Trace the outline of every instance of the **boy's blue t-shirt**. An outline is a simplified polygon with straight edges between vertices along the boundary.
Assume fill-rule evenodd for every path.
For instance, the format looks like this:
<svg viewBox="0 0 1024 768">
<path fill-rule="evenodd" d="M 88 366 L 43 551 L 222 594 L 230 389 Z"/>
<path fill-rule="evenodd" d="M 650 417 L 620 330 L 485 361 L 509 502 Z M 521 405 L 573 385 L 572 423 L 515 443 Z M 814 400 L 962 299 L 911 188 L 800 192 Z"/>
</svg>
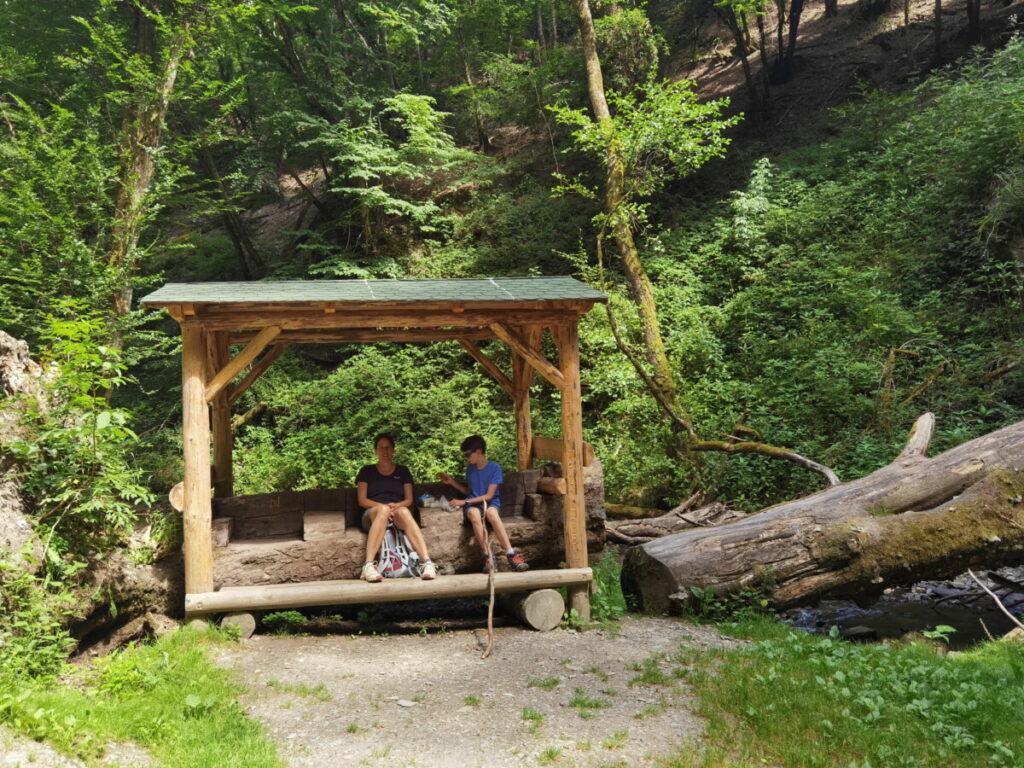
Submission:
<svg viewBox="0 0 1024 768">
<path fill-rule="evenodd" d="M 500 486 L 503 481 L 503 474 L 501 466 L 493 461 L 489 461 L 481 470 L 471 464 L 467 466 L 465 478 L 470 491 L 468 498 L 473 498 L 485 495 L 489 485 L 494 484 L 499 486 L 493 498 L 488 502 L 488 506 L 501 507 Z"/>
</svg>

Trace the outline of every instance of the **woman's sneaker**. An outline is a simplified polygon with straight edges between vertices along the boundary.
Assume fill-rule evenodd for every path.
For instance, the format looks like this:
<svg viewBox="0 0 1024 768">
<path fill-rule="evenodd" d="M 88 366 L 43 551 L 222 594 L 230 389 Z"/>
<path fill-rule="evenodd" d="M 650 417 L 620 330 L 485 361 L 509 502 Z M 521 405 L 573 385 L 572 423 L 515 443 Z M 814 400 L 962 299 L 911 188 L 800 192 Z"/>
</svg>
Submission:
<svg viewBox="0 0 1024 768">
<path fill-rule="evenodd" d="M 492 555 L 489 555 L 485 561 L 482 569 L 483 573 L 490 573 L 493 569 L 496 573 L 498 571 L 497 562 L 496 558 Z"/>
<path fill-rule="evenodd" d="M 363 565 L 360 578 L 368 582 L 375 583 L 383 581 L 383 576 L 378 571 L 372 562 L 369 562 Z"/>
<path fill-rule="evenodd" d="M 421 576 L 421 580 L 432 580 L 436 578 L 437 574 L 435 565 L 431 560 L 423 564 Z"/>
<path fill-rule="evenodd" d="M 509 565 L 512 570 L 520 572 L 528 570 L 530 566 L 524 559 L 522 556 L 517 553 L 507 555 Z"/>
</svg>

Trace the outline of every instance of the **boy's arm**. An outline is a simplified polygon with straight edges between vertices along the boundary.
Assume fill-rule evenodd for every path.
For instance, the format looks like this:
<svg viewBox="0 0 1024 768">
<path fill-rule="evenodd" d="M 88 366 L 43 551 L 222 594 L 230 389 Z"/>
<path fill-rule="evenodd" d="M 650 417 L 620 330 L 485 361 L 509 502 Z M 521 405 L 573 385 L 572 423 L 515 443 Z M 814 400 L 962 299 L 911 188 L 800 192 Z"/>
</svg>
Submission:
<svg viewBox="0 0 1024 768">
<path fill-rule="evenodd" d="M 457 480 L 453 477 L 445 473 L 439 473 L 438 478 L 443 482 L 457 489 L 461 493 L 466 494 L 470 491 L 467 485 Z"/>
</svg>

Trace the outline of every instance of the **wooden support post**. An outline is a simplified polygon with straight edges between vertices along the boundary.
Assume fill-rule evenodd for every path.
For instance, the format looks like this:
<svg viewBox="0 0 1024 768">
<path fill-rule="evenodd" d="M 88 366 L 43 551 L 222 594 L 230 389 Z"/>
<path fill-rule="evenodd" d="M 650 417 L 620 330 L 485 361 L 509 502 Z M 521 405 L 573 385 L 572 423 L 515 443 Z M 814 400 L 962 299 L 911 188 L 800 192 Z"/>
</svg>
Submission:
<svg viewBox="0 0 1024 768">
<path fill-rule="evenodd" d="M 227 388 L 219 390 L 212 402 L 212 427 L 213 437 L 214 495 L 219 498 L 233 496 L 233 453 L 231 422 L 231 411 Z M 209 358 L 212 364 L 208 379 L 224 368 L 228 361 L 229 352 L 227 331 L 217 331 L 207 334 L 207 341 L 210 351 Z"/>
<path fill-rule="evenodd" d="M 513 350 L 512 367 L 513 372 L 512 393 L 516 430 L 518 467 L 520 471 L 531 468 L 533 464 L 532 445 L 532 421 L 529 391 L 534 379 L 535 370 L 522 355 Z M 543 332 L 543 326 L 528 326 L 524 335 L 529 346 L 534 349 L 538 349 Z"/>
<path fill-rule="evenodd" d="M 566 486 L 565 496 L 563 501 L 564 519 L 565 555 L 568 568 L 586 568 L 588 564 L 584 494 L 582 420 L 580 365 L 577 323 L 555 326 L 552 330 L 559 354 L 560 369 L 565 382 L 562 392 L 561 422 L 562 428 L 562 471 Z M 570 609 L 575 609 L 581 621 L 590 621 L 590 608 L 589 595 L 585 587 L 568 587 Z"/>
<path fill-rule="evenodd" d="M 212 514 L 210 472 L 210 439 L 209 410 L 206 397 L 206 347 L 203 328 L 197 325 L 186 324 L 182 326 L 183 348 L 183 431 L 184 475 L 183 542 L 186 594 L 212 592 L 213 582 Z"/>
</svg>

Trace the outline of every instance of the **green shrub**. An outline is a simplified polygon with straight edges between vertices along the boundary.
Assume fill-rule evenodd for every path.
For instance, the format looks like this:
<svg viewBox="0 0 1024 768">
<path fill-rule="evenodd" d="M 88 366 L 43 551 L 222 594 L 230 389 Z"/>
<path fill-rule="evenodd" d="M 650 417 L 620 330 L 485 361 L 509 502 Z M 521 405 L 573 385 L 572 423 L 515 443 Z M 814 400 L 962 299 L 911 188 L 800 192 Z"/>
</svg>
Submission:
<svg viewBox="0 0 1024 768">
<path fill-rule="evenodd" d="M 1019 726 L 1019 714 L 1024 708 L 1024 686 L 1013 670 L 1024 661 L 1024 649 L 997 642 L 973 652 L 943 658 L 925 647 L 852 644 L 839 639 L 836 629 L 827 637 L 811 636 L 762 619 L 760 627 L 748 622 L 745 627 L 761 639 L 753 645 L 702 656 L 686 649 L 676 656 L 702 702 L 701 712 L 711 720 L 710 743 L 754 761 L 824 768 L 839 765 L 888 765 L 912 768 L 1020 765 L 1024 752 L 1024 741 Z"/>
</svg>

